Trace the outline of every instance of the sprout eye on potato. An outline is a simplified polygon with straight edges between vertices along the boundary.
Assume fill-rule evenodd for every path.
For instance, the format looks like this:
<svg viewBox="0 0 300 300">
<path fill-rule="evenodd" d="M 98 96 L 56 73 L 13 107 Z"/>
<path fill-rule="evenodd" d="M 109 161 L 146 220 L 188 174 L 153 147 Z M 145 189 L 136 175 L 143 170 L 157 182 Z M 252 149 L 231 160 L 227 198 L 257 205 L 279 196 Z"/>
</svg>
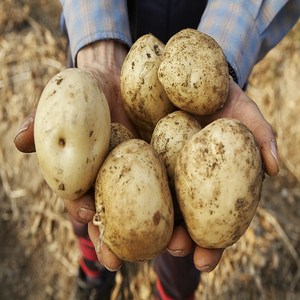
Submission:
<svg viewBox="0 0 300 300">
<path fill-rule="evenodd" d="M 96 214 L 94 218 L 94 224 L 99 226 L 101 239 L 104 241 L 111 251 L 115 253 L 119 258 L 128 261 L 145 261 L 153 258 L 162 252 L 166 247 L 171 237 L 173 229 L 174 216 L 172 199 L 168 184 L 166 171 L 163 164 L 154 150 L 151 145 L 140 139 L 130 139 L 119 144 L 111 151 L 105 160 L 100 169 L 95 185 Z"/>
<path fill-rule="evenodd" d="M 53 77 L 44 88 L 37 107 L 34 126 L 34 135 L 37 159 L 43 176 L 50 187 L 54 191 L 61 197 L 65 199 L 76 199 L 83 195 L 93 184 L 101 164 L 107 154 L 110 135 L 110 113 L 106 98 L 102 91 L 99 89 L 96 80 L 87 72 L 76 68 L 64 70 Z"/>
<path fill-rule="evenodd" d="M 227 98 L 229 83 L 229 76 L 228 65 L 222 50 L 215 40 L 209 36 L 194 29 L 184 29 L 173 36 L 166 44 L 158 72 L 158 77 L 164 88 L 170 100 L 176 107 L 196 115 L 207 115 L 212 113 L 223 106 Z"/>
<path fill-rule="evenodd" d="M 180 208 L 187 226 L 188 232 L 197 244 L 206 248 L 223 248 L 234 244 L 243 234 L 250 224 L 256 211 L 260 196 L 263 178 L 263 172 L 261 156 L 252 134 L 248 128 L 240 122 L 236 120 L 223 118 L 216 120 L 197 133 L 187 141 L 177 158 L 175 169 L 175 182 L 176 192 Z"/>
</svg>

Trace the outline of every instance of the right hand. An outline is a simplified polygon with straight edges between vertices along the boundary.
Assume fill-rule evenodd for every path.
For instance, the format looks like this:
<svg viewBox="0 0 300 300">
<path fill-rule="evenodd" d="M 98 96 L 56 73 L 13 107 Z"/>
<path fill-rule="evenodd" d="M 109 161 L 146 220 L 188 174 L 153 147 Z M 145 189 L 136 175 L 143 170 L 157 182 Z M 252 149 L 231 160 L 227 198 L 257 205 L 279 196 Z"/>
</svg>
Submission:
<svg viewBox="0 0 300 300">
<path fill-rule="evenodd" d="M 118 43 L 113 41 L 101 41 L 89 45 L 79 51 L 77 57 L 77 67 L 89 71 L 97 81 L 100 89 L 104 92 L 110 109 L 111 117 L 111 121 L 120 123 L 127 127 L 136 137 L 138 135 L 133 125 L 127 116 L 124 109 L 120 91 L 120 72 L 123 61 L 127 54 L 127 50 L 124 45 Z M 77 200 L 64 200 L 65 206 L 73 219 L 79 223 L 88 224 L 89 236 L 97 250 L 98 259 L 107 269 L 114 270 L 118 270 L 122 263 L 99 239 L 99 231 L 97 226 L 93 225 L 92 220 L 95 213 L 94 194 L 91 188 L 87 193 Z M 25 119 L 16 136 L 14 141 L 18 150 L 25 153 L 35 152 L 34 137 L 34 123 L 35 111 Z"/>
</svg>

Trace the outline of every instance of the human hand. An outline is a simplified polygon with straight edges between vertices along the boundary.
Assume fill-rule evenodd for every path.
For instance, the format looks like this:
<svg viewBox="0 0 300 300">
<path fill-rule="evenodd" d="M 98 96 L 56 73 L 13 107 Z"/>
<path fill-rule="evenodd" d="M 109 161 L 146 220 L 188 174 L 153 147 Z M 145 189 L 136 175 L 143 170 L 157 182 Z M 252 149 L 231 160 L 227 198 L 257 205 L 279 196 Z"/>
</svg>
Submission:
<svg viewBox="0 0 300 300">
<path fill-rule="evenodd" d="M 221 117 L 228 117 L 237 119 L 244 123 L 252 132 L 260 149 L 263 160 L 266 173 L 272 176 L 277 174 L 279 170 L 277 154 L 277 146 L 274 132 L 271 126 L 264 118 L 258 107 L 241 89 L 231 78 L 228 97 L 224 106 L 217 112 L 209 116 L 199 118 L 200 123 L 204 126 Z M 215 268 L 221 258 L 224 249 L 209 249 L 203 248 L 195 244 L 189 235 L 183 223 L 181 226 L 175 227 L 171 240 L 168 246 L 168 251 L 174 256 L 184 256 L 194 251 L 194 264 L 199 270 L 208 272 Z"/>
<path fill-rule="evenodd" d="M 278 172 L 278 167 L 275 137 L 272 128 L 263 117 L 255 103 L 243 93 L 243 91 L 231 80 L 228 99 L 224 107 L 214 114 L 200 120 L 202 124 L 207 124 L 220 117 L 230 117 L 238 119 L 244 123 L 254 134 L 261 151 L 267 174 L 274 175 Z M 135 133 L 134 127 L 126 116 L 124 109 L 122 105 L 119 87 L 119 72 L 121 64 L 126 55 L 125 51 L 117 60 L 108 60 L 107 63 L 112 65 L 108 68 L 105 64 L 95 65 L 95 61 L 99 58 L 93 48 L 85 48 L 85 52 L 79 52 L 77 60 L 79 67 L 89 70 L 97 79 L 108 100 L 113 121 L 122 123 Z M 190 253 L 194 250 L 194 262 L 196 267 L 203 271 L 211 271 L 216 267 L 223 253 L 223 249 L 207 249 L 196 246 L 183 226 L 176 226 L 173 233 L 171 240 L 168 246 L 168 251 L 175 256 L 184 256 Z M 82 223 L 89 223 L 89 231 L 90 237 L 96 247 L 99 243 L 99 232 L 97 227 L 92 224 L 92 219 L 95 212 L 94 199 L 93 192 L 91 191 L 76 201 L 65 201 L 66 207 L 74 219 Z M 15 140 L 16 145 L 19 150 L 25 152 L 34 152 L 33 130 L 34 114 L 26 119 L 20 131 Z M 116 270 L 121 266 L 122 262 L 100 241 L 100 250 L 98 254 L 99 261 L 110 270 Z"/>
<path fill-rule="evenodd" d="M 127 50 L 125 46 L 111 40 L 111 41 L 98 42 L 90 45 L 80 50 L 77 56 L 77 67 L 89 71 L 97 81 L 100 89 L 104 92 L 110 109 L 111 117 L 111 121 L 124 124 L 135 136 L 135 128 L 127 117 L 124 109 L 120 91 L 120 72 L 123 61 L 127 54 Z M 101 248 L 98 254 L 99 260 L 102 263 L 109 269 L 114 270 L 118 269 L 121 264 L 120 260 L 108 250 L 106 246 L 99 241 L 99 232 L 97 227 L 93 225 L 92 220 L 95 213 L 94 194 L 92 189 L 83 196 L 75 201 L 73 200 L 64 200 L 65 206 L 73 219 L 78 222 L 88 224 L 90 238 L 94 243 L 96 250 L 99 243 Z M 25 120 L 21 126 L 15 138 L 15 146 L 22 152 L 29 153 L 35 151 L 34 138 L 34 119 L 35 113 L 31 113 Z"/>
</svg>

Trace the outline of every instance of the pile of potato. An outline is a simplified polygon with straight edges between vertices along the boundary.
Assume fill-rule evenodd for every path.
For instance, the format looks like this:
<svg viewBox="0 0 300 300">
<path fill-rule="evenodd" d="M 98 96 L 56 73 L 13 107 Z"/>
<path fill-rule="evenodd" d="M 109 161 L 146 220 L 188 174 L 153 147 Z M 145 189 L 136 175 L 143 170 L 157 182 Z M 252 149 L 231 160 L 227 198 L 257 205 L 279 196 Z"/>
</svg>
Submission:
<svg viewBox="0 0 300 300">
<path fill-rule="evenodd" d="M 241 122 L 231 119 L 219 119 L 202 128 L 196 117 L 211 114 L 223 106 L 227 98 L 229 86 L 228 66 L 222 50 L 212 38 L 196 30 L 185 29 L 173 36 L 166 45 L 150 34 L 142 36 L 131 48 L 124 62 L 121 73 L 121 91 L 126 112 L 138 130 L 141 138 L 135 138 L 123 125 L 111 123 L 109 109 L 104 95 L 99 89 L 93 77 L 83 70 L 68 69 L 56 75 L 46 86 L 37 108 L 34 130 L 37 156 L 41 170 L 49 186 L 62 198 L 77 199 L 94 185 L 96 212 L 93 223 L 99 226 L 101 238 L 119 258 L 129 261 L 143 261 L 151 259 L 165 250 L 172 235 L 174 223 L 174 207 L 178 204 L 189 234 L 198 245 L 209 248 L 221 248 L 233 245 L 243 234 L 254 216 L 260 197 L 263 174 L 261 156 L 252 134 Z"/>
</svg>

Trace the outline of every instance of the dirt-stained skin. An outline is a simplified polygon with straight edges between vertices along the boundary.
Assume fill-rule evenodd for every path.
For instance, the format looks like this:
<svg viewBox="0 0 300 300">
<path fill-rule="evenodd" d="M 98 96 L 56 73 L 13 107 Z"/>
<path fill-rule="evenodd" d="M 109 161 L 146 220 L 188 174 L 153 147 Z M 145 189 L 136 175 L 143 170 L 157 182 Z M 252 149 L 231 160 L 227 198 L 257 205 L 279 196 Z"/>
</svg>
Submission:
<svg viewBox="0 0 300 300">
<path fill-rule="evenodd" d="M 193 116 L 186 112 L 179 110 L 169 114 L 158 122 L 153 132 L 151 140 L 151 144 L 164 162 L 170 181 L 173 181 L 176 158 L 179 152 L 185 143 L 192 135 L 201 130 L 201 126 L 198 122 Z"/>
<path fill-rule="evenodd" d="M 39 100 L 35 116 L 34 129 L 34 138 L 37 158 L 43 175 L 46 181 L 53 191 L 61 197 L 65 199 L 76 199 L 83 195 L 92 185 L 95 179 L 101 163 L 106 155 L 108 147 L 110 131 L 110 115 L 108 105 L 105 96 L 98 87 L 97 83 L 90 73 L 79 69 L 71 68 L 62 71 L 49 80 L 43 91 Z"/>
<path fill-rule="evenodd" d="M 96 215 L 94 219 L 94 223 L 99 226 L 102 238 L 111 250 L 120 258 L 127 261 L 142 261 L 151 259 L 163 251 L 170 240 L 173 229 L 174 217 L 174 212 L 172 198 L 168 183 L 168 179 L 164 165 L 151 145 L 140 139 L 130 139 L 119 144 L 110 152 L 100 169 L 95 185 Z"/>
<path fill-rule="evenodd" d="M 177 107 L 181 109 L 197 115 L 205 115 L 213 113 L 225 103 L 227 97 L 229 85 L 229 75 L 227 62 L 220 46 L 210 37 L 194 29 L 184 29 L 172 37 L 166 45 L 158 71 L 158 77 L 164 88 L 171 102 Z"/>
<path fill-rule="evenodd" d="M 161 59 L 164 47 L 164 44 L 157 38 L 150 34 L 146 34 L 138 39 L 131 48 L 122 66 L 120 81 L 121 83 L 121 91 L 124 102 L 125 109 L 129 117 L 138 128 L 152 132 L 157 122 L 163 117 L 174 110 L 174 106 L 169 100 L 157 76 L 157 72 Z"/>
<path fill-rule="evenodd" d="M 262 161 L 258 147 L 251 132 L 239 121 L 231 119 L 219 119 L 206 127 L 192 137 L 184 146 L 178 157 L 175 169 L 175 184 L 178 201 L 189 232 L 193 239 L 200 245 L 207 248 L 221 248 L 229 246 L 236 242 L 243 234 L 250 224 L 254 215 L 260 199 L 263 177 Z"/>
</svg>

